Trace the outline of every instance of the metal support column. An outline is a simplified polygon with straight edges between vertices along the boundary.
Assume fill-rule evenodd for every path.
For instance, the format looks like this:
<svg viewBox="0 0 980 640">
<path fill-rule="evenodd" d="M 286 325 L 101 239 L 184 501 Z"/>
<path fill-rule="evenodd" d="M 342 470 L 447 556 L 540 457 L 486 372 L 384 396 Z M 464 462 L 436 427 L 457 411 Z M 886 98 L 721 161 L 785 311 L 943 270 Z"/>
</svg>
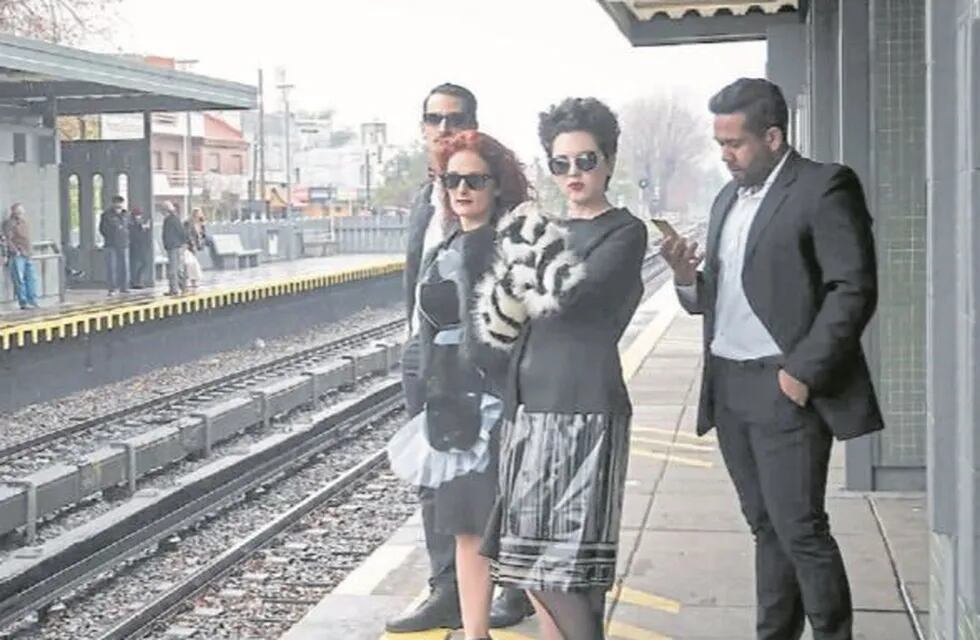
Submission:
<svg viewBox="0 0 980 640">
<path fill-rule="evenodd" d="M 147 169 L 145 173 L 145 194 L 144 211 L 151 223 L 150 232 L 152 238 L 155 231 L 154 227 L 155 211 L 155 198 L 153 188 L 152 134 L 152 112 L 143 112 L 143 136 L 145 148 L 144 156 Z M 156 243 L 151 240 L 148 251 L 148 262 L 149 268 L 145 270 L 142 285 L 151 288 L 154 284 L 156 275 L 155 258 L 155 247 Z"/>
<path fill-rule="evenodd" d="M 870 210 L 874 211 L 874 187 L 871 144 L 871 117 L 872 108 L 870 78 L 871 60 L 869 0 L 840 0 L 838 15 L 839 28 L 837 54 L 839 86 L 837 92 L 836 118 L 838 123 L 837 160 L 851 167 L 857 174 L 864 187 Z M 875 434 L 846 442 L 846 487 L 853 490 L 874 490 Z M 879 379 L 880 358 L 877 342 L 876 324 L 874 320 L 865 332 L 864 343 L 873 377 Z"/>
<path fill-rule="evenodd" d="M 811 118 L 810 126 L 811 156 L 816 160 L 824 162 L 832 161 L 838 157 L 837 145 L 838 141 L 837 99 L 838 79 L 838 2 L 824 1 L 811 3 L 808 16 L 810 37 L 808 43 L 810 64 L 808 81 L 811 100 L 810 104 Z"/>
<path fill-rule="evenodd" d="M 798 112 L 801 96 L 805 95 L 807 71 L 806 27 L 802 24 L 771 25 L 767 31 L 767 51 L 766 74 L 768 79 L 778 85 L 782 90 L 790 112 L 790 122 L 789 139 L 791 144 L 798 148 L 802 132 L 797 130 Z"/>
</svg>

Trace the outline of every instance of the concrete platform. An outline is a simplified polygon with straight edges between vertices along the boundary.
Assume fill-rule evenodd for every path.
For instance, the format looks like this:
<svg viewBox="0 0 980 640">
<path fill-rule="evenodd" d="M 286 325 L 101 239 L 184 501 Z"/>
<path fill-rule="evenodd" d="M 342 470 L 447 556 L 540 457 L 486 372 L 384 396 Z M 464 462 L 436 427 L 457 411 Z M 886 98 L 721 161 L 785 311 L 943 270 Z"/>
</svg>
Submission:
<svg viewBox="0 0 980 640">
<path fill-rule="evenodd" d="M 624 350 L 634 404 L 633 440 L 619 557 L 620 588 L 610 593 L 608 637 L 625 640 L 750 640 L 755 637 L 754 546 L 713 436 L 698 438 L 694 433 L 695 404 L 700 382 L 700 321 L 676 314 L 676 303 L 664 294 L 657 294 L 639 315 L 644 327 L 631 330 L 632 342 Z M 858 494 L 843 491 L 843 447 L 835 447 L 828 498 L 832 526 L 843 551 L 849 571 L 856 609 L 855 639 L 900 640 L 916 638 L 898 586 L 900 579 L 911 594 L 920 621 L 926 623 L 928 562 L 925 503 L 923 495 Z M 370 568 L 350 578 L 285 635 L 282 640 L 344 639 L 357 640 L 426 640 L 464 637 L 460 631 L 436 630 L 420 634 L 383 634 L 383 620 L 404 610 L 423 595 L 428 571 L 418 514 L 365 564 Z M 496 640 L 525 640 L 539 638 L 533 618 L 516 627 L 492 633 Z"/>
<path fill-rule="evenodd" d="M 52 400 L 81 390 L 115 382 L 165 366 L 171 366 L 211 354 L 252 344 L 255 340 L 287 336 L 320 324 L 338 321 L 368 307 L 377 308 L 400 304 L 403 299 L 403 260 L 397 256 L 364 254 L 332 256 L 266 265 L 243 271 L 208 273 L 199 290 L 180 296 L 163 296 L 163 289 L 120 297 L 102 298 L 97 304 L 76 298 L 71 304 L 15 317 L 0 325 L 0 413 L 35 403 Z"/>
<path fill-rule="evenodd" d="M 168 286 L 165 281 L 157 282 L 155 288 L 135 290 L 109 297 L 103 289 L 68 289 L 64 302 L 44 300 L 40 309 L 30 310 L 0 309 L 0 350 L 14 349 L 116 327 L 166 316 L 178 306 L 182 314 L 204 308 L 249 302 L 274 295 L 328 286 L 335 283 L 400 271 L 403 267 L 403 256 L 392 254 L 349 254 L 263 264 L 249 269 L 218 271 L 205 271 L 198 287 L 179 297 L 164 296 Z"/>
</svg>

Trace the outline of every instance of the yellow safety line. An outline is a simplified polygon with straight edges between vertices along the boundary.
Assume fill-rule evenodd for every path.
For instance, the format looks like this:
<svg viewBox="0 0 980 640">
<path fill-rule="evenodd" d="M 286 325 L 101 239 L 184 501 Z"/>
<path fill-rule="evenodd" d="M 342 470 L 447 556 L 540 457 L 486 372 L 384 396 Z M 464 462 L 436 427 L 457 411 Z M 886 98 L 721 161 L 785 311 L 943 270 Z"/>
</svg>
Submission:
<svg viewBox="0 0 980 640">
<path fill-rule="evenodd" d="M 631 448 L 630 455 L 645 457 L 664 461 L 673 462 L 686 466 L 702 468 L 713 468 L 713 463 L 698 459 L 666 453 L 657 452 L 634 448 Z"/>
<path fill-rule="evenodd" d="M 607 627 L 607 634 L 612 638 L 618 638 L 624 640 L 670 640 L 670 637 L 638 627 L 617 621 L 612 621 Z"/>
<path fill-rule="evenodd" d="M 637 374 L 645 360 L 666 333 L 673 321 L 679 308 L 672 282 L 668 282 L 651 297 L 645 305 L 651 303 L 658 307 L 659 311 L 652 321 L 646 326 L 623 353 L 621 358 L 624 380 L 629 381 Z"/>
<path fill-rule="evenodd" d="M 607 597 L 623 602 L 643 607 L 657 610 L 673 614 L 678 614 L 681 609 L 681 603 L 675 600 L 638 590 L 618 584 L 609 592 Z"/>
<path fill-rule="evenodd" d="M 447 629 L 433 629 L 420 632 L 412 633 L 385 633 L 380 636 L 380 640 L 449 640 L 453 634 L 453 630 Z M 498 634 L 495 632 L 493 637 L 497 638 Z"/>
<path fill-rule="evenodd" d="M 662 439 L 638 437 L 631 437 L 631 441 L 635 443 L 658 445 L 670 448 L 696 452 L 711 452 L 715 451 L 715 447 L 709 446 L 678 442 Z"/>
<path fill-rule="evenodd" d="M 652 427 L 648 427 L 632 426 L 630 431 L 635 432 L 653 433 L 670 436 L 675 436 L 678 438 L 691 440 L 701 442 L 710 442 L 714 443 L 717 441 L 715 437 L 710 435 L 698 436 L 697 434 L 689 433 L 667 429 Z"/>
<path fill-rule="evenodd" d="M 195 294 L 176 300 L 141 299 L 124 306 L 94 304 L 17 324 L 0 325 L 0 349 L 7 350 L 45 342 L 123 327 L 128 325 L 247 302 L 261 300 L 275 296 L 291 295 L 301 292 L 398 272 L 404 269 L 404 260 L 390 260 L 379 264 L 336 272 L 327 275 L 317 274 L 290 277 L 284 280 L 240 286 L 233 289 Z"/>
<path fill-rule="evenodd" d="M 535 640 L 532 636 L 528 636 L 517 632 L 500 629 L 495 629 L 492 636 L 494 640 Z"/>
</svg>

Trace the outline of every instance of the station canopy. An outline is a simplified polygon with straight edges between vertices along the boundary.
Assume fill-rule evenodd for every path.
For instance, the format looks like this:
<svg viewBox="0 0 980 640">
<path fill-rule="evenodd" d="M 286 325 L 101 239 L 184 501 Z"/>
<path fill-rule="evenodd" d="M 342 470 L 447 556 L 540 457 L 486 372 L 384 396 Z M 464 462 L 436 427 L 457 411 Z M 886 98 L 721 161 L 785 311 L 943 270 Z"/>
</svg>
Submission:
<svg viewBox="0 0 980 640">
<path fill-rule="evenodd" d="M 805 15 L 809 0 L 738 0 L 727 2 L 711 0 L 597 0 L 612 18 L 618 27 L 634 46 L 647 46 L 755 40 L 765 38 L 767 28 L 772 25 L 802 22 Z"/>
<path fill-rule="evenodd" d="M 0 33 L 0 111 L 40 113 L 48 112 L 54 102 L 57 115 L 75 115 L 117 113 L 251 109 L 256 106 L 256 90 L 253 86 L 211 78 L 187 72 L 153 66 L 129 57 L 94 53 L 78 49 Z"/>
</svg>

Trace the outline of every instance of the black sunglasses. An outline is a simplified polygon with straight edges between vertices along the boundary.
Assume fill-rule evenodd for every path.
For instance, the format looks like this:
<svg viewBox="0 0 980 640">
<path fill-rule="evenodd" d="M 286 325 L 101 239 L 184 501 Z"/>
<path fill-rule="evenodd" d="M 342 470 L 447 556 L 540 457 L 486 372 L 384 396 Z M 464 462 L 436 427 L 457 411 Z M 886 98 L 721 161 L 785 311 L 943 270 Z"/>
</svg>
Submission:
<svg viewBox="0 0 980 640">
<path fill-rule="evenodd" d="M 439 113 L 430 112 L 423 115 L 423 121 L 426 125 L 435 126 L 441 126 L 444 120 L 446 122 L 446 126 L 450 128 L 461 128 L 467 126 L 471 123 L 471 119 L 468 114 L 461 112 Z"/>
<path fill-rule="evenodd" d="M 449 190 L 456 190 L 464 181 L 469 189 L 478 191 L 486 188 L 488 181 L 493 179 L 493 176 L 485 174 L 463 174 L 452 172 L 441 175 L 441 180 L 445 188 Z"/>
<path fill-rule="evenodd" d="M 565 175 L 569 173 L 573 162 L 580 172 L 588 172 L 596 168 L 598 164 L 598 154 L 594 151 L 587 151 L 577 155 L 571 160 L 566 156 L 561 155 L 551 157 L 548 162 L 549 171 L 554 175 Z"/>
</svg>

